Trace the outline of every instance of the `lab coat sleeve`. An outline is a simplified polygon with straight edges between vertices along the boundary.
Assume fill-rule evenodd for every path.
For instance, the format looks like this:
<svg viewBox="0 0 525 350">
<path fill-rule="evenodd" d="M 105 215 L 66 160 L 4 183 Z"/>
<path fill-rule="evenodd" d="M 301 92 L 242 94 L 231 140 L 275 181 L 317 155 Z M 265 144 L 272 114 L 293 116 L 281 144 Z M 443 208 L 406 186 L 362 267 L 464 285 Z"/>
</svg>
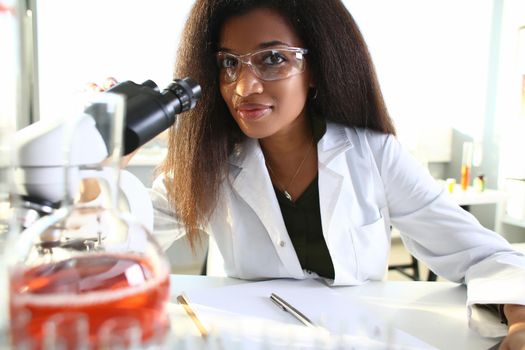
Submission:
<svg viewBox="0 0 525 350">
<path fill-rule="evenodd" d="M 155 179 L 149 192 L 154 213 L 154 221 L 153 230 L 155 237 L 163 249 L 166 250 L 171 246 L 174 241 L 184 236 L 186 232 L 183 224 L 178 220 L 176 215 L 167 198 L 167 190 L 165 185 L 164 176 L 160 175 Z"/>
<path fill-rule="evenodd" d="M 185 235 L 184 226 L 178 221 L 167 200 L 166 190 L 163 176 L 156 177 L 151 189 L 146 188 L 138 178 L 126 170 L 122 170 L 120 178 L 120 189 L 125 199 L 124 209 L 130 212 L 133 217 L 139 221 L 148 229 L 153 233 L 157 241 L 164 250 L 167 250 L 175 240 L 180 238 Z"/>
<path fill-rule="evenodd" d="M 122 197 L 125 199 L 125 203 L 119 203 L 119 205 L 122 209 L 130 212 L 132 216 L 140 222 L 151 232 L 153 231 L 153 208 L 149 197 L 148 190 L 138 178 L 128 171 L 122 170 L 120 173 L 120 189 L 123 195 Z"/>
<path fill-rule="evenodd" d="M 525 258 L 521 253 L 514 251 L 508 242 L 499 235 L 483 227 L 472 215 L 461 208 L 453 200 L 418 162 L 404 150 L 393 136 L 372 134 L 370 143 L 383 183 L 392 224 L 399 229 L 405 246 L 416 258 L 426 263 L 432 271 L 452 281 L 467 284 L 467 300 L 469 325 L 483 336 L 501 336 L 506 334 L 506 326 L 502 325 L 497 318 L 478 308 L 475 304 L 499 304 L 512 303 L 525 305 Z"/>
</svg>

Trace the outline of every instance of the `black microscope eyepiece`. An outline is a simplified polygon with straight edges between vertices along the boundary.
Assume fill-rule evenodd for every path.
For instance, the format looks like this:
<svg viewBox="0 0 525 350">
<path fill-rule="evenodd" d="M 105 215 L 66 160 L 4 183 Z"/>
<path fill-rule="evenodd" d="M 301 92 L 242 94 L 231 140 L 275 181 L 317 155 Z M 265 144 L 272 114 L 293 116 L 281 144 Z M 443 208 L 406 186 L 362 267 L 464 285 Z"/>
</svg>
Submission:
<svg viewBox="0 0 525 350">
<path fill-rule="evenodd" d="M 168 128 L 173 125 L 176 119 L 176 115 L 194 108 L 201 95 L 201 87 L 192 79 L 188 77 L 183 79 L 177 79 L 170 83 L 167 88 L 160 92 L 157 85 L 153 81 L 147 80 L 141 84 L 137 84 L 131 81 L 126 81 L 116 85 L 107 91 L 124 95 L 126 100 L 126 110 L 124 126 L 124 154 L 127 155 L 143 145 Z"/>
</svg>

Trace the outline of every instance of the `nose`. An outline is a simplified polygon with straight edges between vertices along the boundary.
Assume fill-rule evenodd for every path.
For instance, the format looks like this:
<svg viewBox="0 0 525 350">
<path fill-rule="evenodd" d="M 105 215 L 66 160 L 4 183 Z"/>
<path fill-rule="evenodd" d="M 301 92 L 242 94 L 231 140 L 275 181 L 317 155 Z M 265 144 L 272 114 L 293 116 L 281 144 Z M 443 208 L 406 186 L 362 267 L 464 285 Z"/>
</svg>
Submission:
<svg viewBox="0 0 525 350">
<path fill-rule="evenodd" d="M 239 73 L 239 76 L 236 82 L 235 93 L 243 98 L 252 94 L 257 94 L 262 93 L 263 89 L 262 83 L 256 76 L 251 67 L 246 64 L 243 64 Z"/>
</svg>

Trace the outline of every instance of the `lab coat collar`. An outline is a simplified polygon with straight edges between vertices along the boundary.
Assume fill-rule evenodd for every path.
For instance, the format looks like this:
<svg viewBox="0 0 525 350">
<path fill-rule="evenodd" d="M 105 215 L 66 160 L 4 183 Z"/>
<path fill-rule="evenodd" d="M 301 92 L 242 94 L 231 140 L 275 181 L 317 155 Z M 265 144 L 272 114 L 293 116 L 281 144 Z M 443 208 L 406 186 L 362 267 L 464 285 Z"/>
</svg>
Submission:
<svg viewBox="0 0 525 350">
<path fill-rule="evenodd" d="M 353 147 L 353 143 L 349 134 L 346 127 L 340 124 L 331 123 L 327 123 L 327 127 L 325 135 L 321 139 L 318 144 L 318 155 L 319 163 L 322 164 L 328 165 L 334 157 L 344 152 Z"/>
<path fill-rule="evenodd" d="M 340 124 L 332 123 L 328 122 L 325 133 L 318 143 L 318 158 L 320 163 L 327 164 L 337 155 L 353 147 L 353 143 L 346 127 Z M 229 159 L 229 163 L 239 170 L 234 172 L 234 177 L 236 177 L 241 169 L 246 168 L 249 161 L 249 157 L 256 154 L 264 159 L 257 140 L 248 138 L 242 143 L 236 145 Z M 257 148 L 258 150 L 254 152 Z"/>
</svg>

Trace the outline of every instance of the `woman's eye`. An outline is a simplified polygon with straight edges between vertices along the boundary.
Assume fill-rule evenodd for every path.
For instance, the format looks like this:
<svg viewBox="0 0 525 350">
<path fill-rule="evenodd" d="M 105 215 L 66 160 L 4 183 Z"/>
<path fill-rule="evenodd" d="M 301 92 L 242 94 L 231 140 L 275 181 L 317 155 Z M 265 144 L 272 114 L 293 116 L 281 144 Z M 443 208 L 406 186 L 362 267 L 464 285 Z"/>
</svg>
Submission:
<svg viewBox="0 0 525 350">
<path fill-rule="evenodd" d="M 263 62 L 268 65 L 276 65 L 286 61 L 285 57 L 280 53 L 275 51 L 270 52 L 272 53 L 268 53 L 268 55 L 264 58 Z"/>
<path fill-rule="evenodd" d="M 226 57 L 224 58 L 223 58 L 221 63 L 221 67 L 226 68 L 231 68 L 236 66 L 237 64 L 237 59 L 236 59 L 233 57 Z"/>
</svg>

